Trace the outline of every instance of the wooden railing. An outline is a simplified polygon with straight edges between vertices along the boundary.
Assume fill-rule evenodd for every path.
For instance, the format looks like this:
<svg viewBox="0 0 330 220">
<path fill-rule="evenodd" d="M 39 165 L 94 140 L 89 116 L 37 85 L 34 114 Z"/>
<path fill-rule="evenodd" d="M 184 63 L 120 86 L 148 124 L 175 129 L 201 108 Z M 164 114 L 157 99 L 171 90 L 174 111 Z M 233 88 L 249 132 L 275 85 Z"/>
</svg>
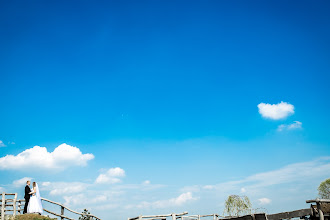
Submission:
<svg viewBox="0 0 330 220">
<path fill-rule="evenodd" d="M 41 200 L 47 202 L 60 206 L 61 209 L 60 210 L 61 214 L 58 214 L 54 212 L 48 210 L 44 208 L 43 210 L 46 212 L 61 218 L 61 220 L 67 219 L 71 220 L 75 220 L 66 216 L 64 216 L 64 213 L 65 209 L 68 210 L 68 211 L 78 215 L 85 216 L 89 217 L 90 220 L 96 219 L 97 220 L 101 220 L 101 219 L 91 214 L 86 214 L 77 212 L 72 210 L 68 208 L 62 204 L 55 202 L 52 201 L 44 198 L 41 198 Z"/>
<path fill-rule="evenodd" d="M 10 214 L 13 216 L 19 215 L 24 213 L 23 212 L 25 203 L 25 200 L 18 200 L 17 197 L 17 193 L 4 193 L 3 191 L 2 195 L 0 207 L 1 209 L 1 220 L 4 220 L 6 214 Z M 68 208 L 62 204 L 43 198 L 41 198 L 42 201 L 51 203 L 60 206 L 60 214 L 56 213 L 57 212 L 50 211 L 44 208 L 43 209 L 44 211 L 53 215 L 61 218 L 61 220 L 67 219 L 71 220 L 75 220 L 74 219 L 66 216 L 64 214 L 65 209 L 79 216 L 85 216 L 89 217 L 90 220 L 101 220 L 101 219 L 91 214 L 80 213 L 72 210 Z M 6 200 L 6 196 L 12 196 L 15 198 L 7 198 Z"/>
<path fill-rule="evenodd" d="M 144 219 L 151 220 L 157 220 L 155 219 L 161 220 L 165 220 L 168 218 L 166 217 L 171 217 L 172 220 L 175 220 L 180 217 L 188 214 L 188 212 L 184 212 L 179 214 L 171 213 L 173 214 L 159 215 L 151 215 L 143 216 L 141 215 L 137 217 L 132 218 L 128 218 L 128 220 L 140 220 Z"/>
<path fill-rule="evenodd" d="M 17 193 L 2 193 L 1 204 L 0 203 L 1 211 L 1 220 L 4 220 L 5 214 L 9 213 L 11 212 L 13 216 L 17 216 L 15 215 L 20 214 L 23 212 L 24 202 L 24 200 L 18 200 L 17 197 Z M 13 198 L 8 198 L 6 200 L 6 196 L 15 197 Z"/>
<path fill-rule="evenodd" d="M 330 218 L 330 199 L 316 199 L 314 200 L 307 200 L 306 203 L 316 203 L 316 205 L 311 205 L 312 214 L 315 216 L 318 216 L 320 220 L 324 220 L 326 216 L 329 220 Z"/>
<path fill-rule="evenodd" d="M 210 214 L 208 215 L 195 215 L 185 216 L 181 216 L 181 220 L 200 220 L 202 218 L 208 218 L 208 219 L 212 218 L 214 220 L 219 220 L 219 217 L 223 217 L 218 214 Z"/>
</svg>

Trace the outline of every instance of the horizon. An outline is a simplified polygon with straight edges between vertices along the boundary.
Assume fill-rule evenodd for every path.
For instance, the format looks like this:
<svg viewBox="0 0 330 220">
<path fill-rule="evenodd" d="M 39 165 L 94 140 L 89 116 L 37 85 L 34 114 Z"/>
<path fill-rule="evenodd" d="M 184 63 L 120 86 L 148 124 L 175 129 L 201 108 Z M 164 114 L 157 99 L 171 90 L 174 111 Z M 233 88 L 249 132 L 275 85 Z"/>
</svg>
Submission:
<svg viewBox="0 0 330 220">
<path fill-rule="evenodd" d="M 329 73 L 330 67 L 330 3 L 326 1 L 258 1 L 254 2 L 238 1 L 96 1 L 33 1 L 0 1 L 0 81 L 0 122 L 0 192 L 17 192 L 22 199 L 27 178 L 38 183 L 42 197 L 61 203 L 74 210 L 81 211 L 86 208 L 93 214 L 103 219 L 121 219 L 143 215 L 176 213 L 203 214 L 223 213 L 225 199 L 232 194 L 249 196 L 254 209 L 261 207 L 271 213 L 307 208 L 305 201 L 318 197 L 317 186 L 330 176 L 330 119 L 329 115 L 330 101 Z"/>
</svg>

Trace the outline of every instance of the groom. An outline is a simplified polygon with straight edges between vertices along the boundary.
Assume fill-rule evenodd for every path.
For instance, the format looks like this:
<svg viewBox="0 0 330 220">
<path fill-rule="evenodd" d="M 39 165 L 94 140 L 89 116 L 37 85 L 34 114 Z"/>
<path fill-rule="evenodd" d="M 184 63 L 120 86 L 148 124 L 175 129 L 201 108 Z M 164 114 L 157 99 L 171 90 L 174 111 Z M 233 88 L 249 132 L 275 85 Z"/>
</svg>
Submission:
<svg viewBox="0 0 330 220">
<path fill-rule="evenodd" d="M 27 209 L 30 198 L 31 195 L 29 194 L 31 191 L 30 187 L 30 183 L 29 179 L 26 183 L 25 190 L 25 194 L 24 199 L 25 197 L 25 202 L 23 214 L 27 213 Z"/>
</svg>

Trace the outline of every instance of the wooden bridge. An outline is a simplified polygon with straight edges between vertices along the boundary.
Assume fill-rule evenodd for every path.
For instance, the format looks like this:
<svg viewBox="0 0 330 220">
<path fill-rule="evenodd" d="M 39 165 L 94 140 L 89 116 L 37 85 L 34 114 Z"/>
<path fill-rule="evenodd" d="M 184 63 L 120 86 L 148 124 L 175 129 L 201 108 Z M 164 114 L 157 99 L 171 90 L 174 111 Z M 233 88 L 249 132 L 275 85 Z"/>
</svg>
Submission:
<svg viewBox="0 0 330 220">
<path fill-rule="evenodd" d="M 19 199 L 17 199 L 17 193 L 5 193 L 3 192 L 0 206 L 1 208 L 1 220 L 5 220 L 5 215 L 10 215 L 14 217 L 17 215 L 23 214 L 25 202 L 25 200 Z M 59 206 L 60 210 L 60 213 L 56 213 L 55 211 L 51 211 L 44 208 L 42 209 L 46 212 L 50 214 L 59 217 L 62 220 L 66 219 L 73 220 L 75 219 L 68 217 L 64 215 L 65 210 L 75 214 L 79 216 L 85 216 L 89 217 L 90 220 L 101 220 L 101 219 L 91 214 L 86 214 L 77 212 L 72 210 L 68 208 L 62 204 L 43 198 L 40 199 L 45 202 L 46 202 Z M 6 198 L 6 196 L 8 197 L 10 198 Z"/>
<path fill-rule="evenodd" d="M 188 215 L 188 212 L 184 212 L 179 214 L 171 213 L 173 214 L 159 215 L 148 215 L 144 216 L 142 215 L 132 218 L 128 218 L 128 220 L 205 220 L 265 220 L 275 220 L 290 219 L 297 218 L 307 220 L 330 220 L 330 199 L 317 199 L 315 200 L 307 200 L 306 203 L 313 203 L 310 208 L 303 209 L 286 212 L 272 214 L 260 213 L 252 214 L 241 216 L 222 216 L 218 214 L 200 215 Z"/>
</svg>

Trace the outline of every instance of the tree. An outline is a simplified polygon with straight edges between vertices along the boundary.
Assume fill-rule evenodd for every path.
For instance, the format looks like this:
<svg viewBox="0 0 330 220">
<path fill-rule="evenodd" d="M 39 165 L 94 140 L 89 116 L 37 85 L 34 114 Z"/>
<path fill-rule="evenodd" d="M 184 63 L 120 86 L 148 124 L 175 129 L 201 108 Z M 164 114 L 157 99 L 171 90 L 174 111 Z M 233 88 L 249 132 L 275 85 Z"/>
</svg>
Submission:
<svg viewBox="0 0 330 220">
<path fill-rule="evenodd" d="M 318 188 L 319 195 L 321 199 L 330 199 L 330 178 L 327 179 L 320 183 L 320 184 Z"/>
<path fill-rule="evenodd" d="M 79 217 L 79 220 L 90 220 L 91 218 L 92 217 L 85 215 L 81 215 L 83 216 Z M 81 213 L 84 214 L 90 214 L 90 213 L 87 209 L 83 209 L 85 210 Z"/>
<path fill-rule="evenodd" d="M 252 206 L 250 201 L 248 197 L 246 196 L 230 195 L 225 202 L 225 208 L 224 213 L 226 213 L 230 216 L 237 216 L 245 214 L 250 214 L 251 212 L 251 208 Z"/>
</svg>

